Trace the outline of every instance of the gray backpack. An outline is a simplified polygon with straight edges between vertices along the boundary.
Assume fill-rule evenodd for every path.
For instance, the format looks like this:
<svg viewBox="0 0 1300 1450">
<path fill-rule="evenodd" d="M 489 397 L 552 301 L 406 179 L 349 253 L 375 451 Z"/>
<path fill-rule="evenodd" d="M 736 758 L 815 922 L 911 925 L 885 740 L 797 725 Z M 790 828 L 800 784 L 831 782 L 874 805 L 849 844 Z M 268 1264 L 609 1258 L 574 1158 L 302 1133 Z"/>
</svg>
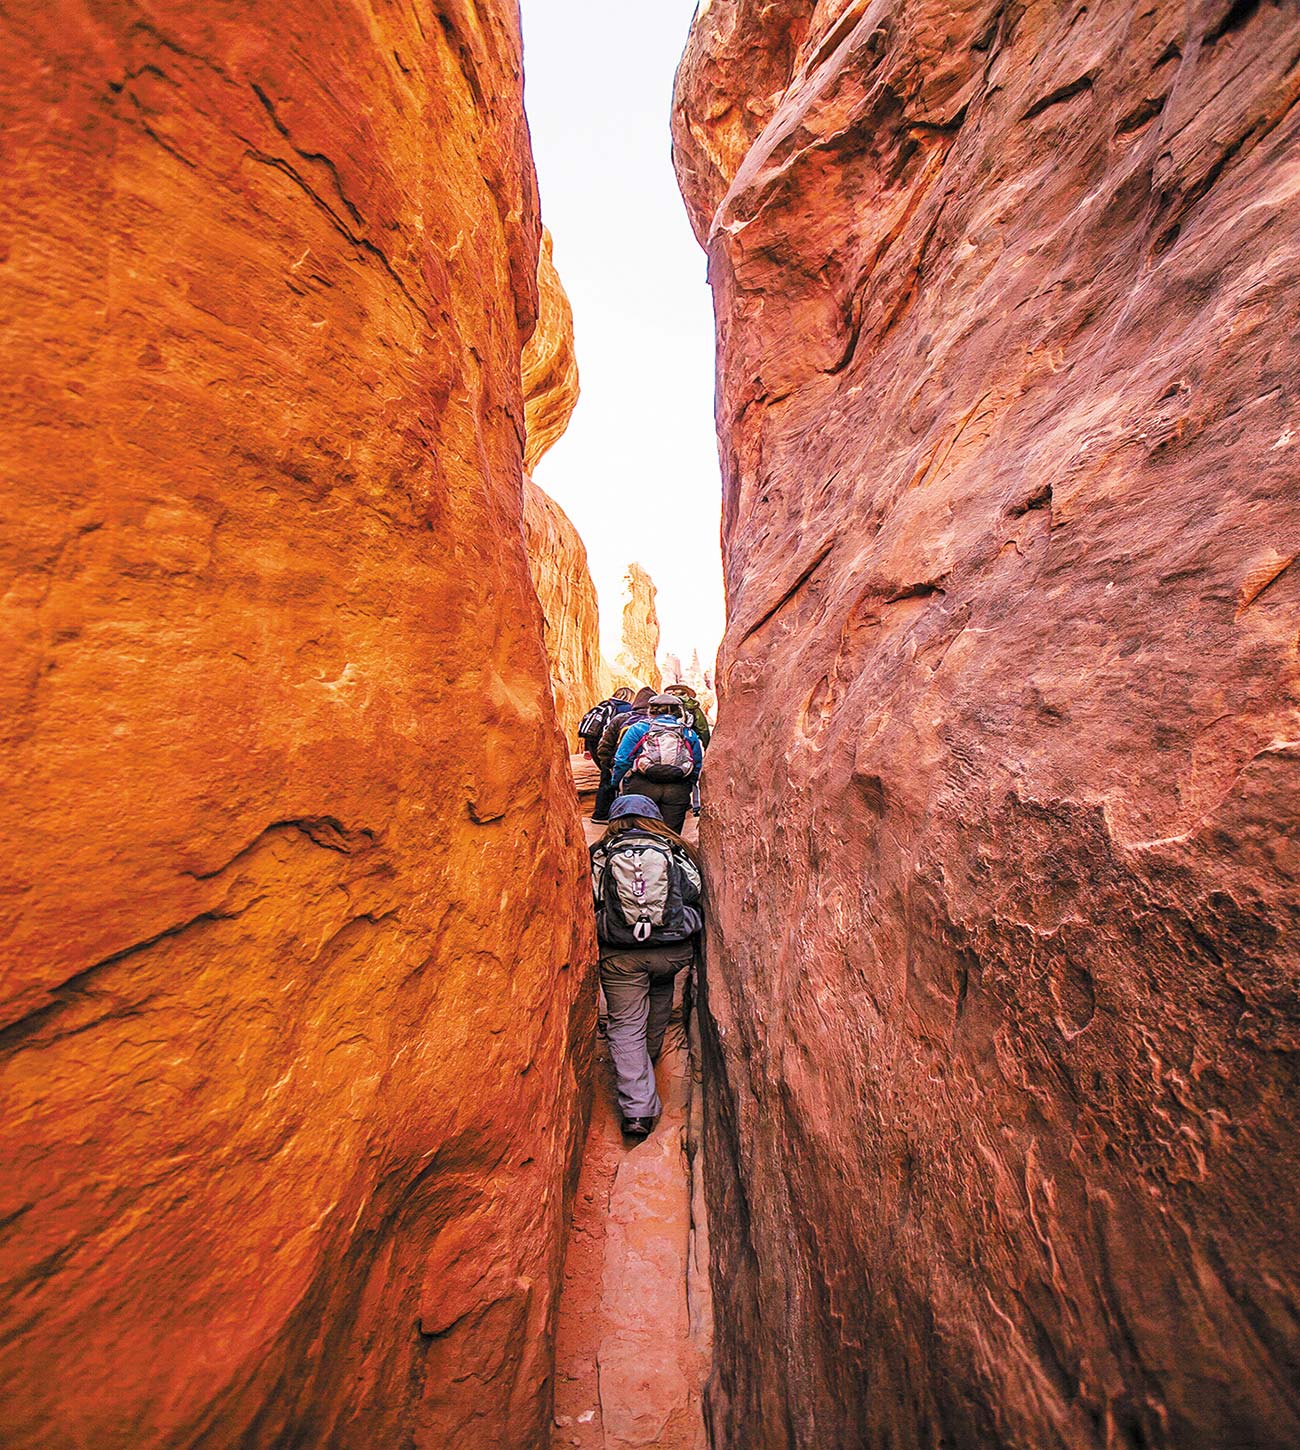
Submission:
<svg viewBox="0 0 1300 1450">
<path fill-rule="evenodd" d="M 695 772 L 694 754 L 684 734 L 685 728 L 682 722 L 661 718 L 654 718 L 639 744 L 631 763 L 631 771 L 653 781 L 680 781 L 689 779 Z"/>
<path fill-rule="evenodd" d="M 591 850 L 592 874 L 599 936 L 602 943 L 623 946 L 667 944 L 687 940 L 699 930 L 703 921 L 698 905 L 701 883 L 692 863 L 683 859 L 664 838 L 647 832 L 627 831 L 596 844 Z"/>
</svg>

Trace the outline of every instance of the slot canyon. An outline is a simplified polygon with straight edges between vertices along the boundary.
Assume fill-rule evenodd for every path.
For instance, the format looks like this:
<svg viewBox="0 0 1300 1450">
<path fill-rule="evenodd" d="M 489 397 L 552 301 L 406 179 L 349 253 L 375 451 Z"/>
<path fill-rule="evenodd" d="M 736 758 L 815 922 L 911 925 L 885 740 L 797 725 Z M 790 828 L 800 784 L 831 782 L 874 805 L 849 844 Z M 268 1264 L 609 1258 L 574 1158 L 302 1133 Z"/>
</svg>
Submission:
<svg viewBox="0 0 1300 1450">
<path fill-rule="evenodd" d="M 0 4 L 3 599 L 3 961 L 0 965 L 0 1444 L 13 1450 L 940 1450 L 1287 1450 L 1300 1444 L 1296 1088 L 1300 762 L 1300 13 L 1285 0 L 699 0 L 676 75 L 661 76 L 663 136 L 713 294 L 726 628 L 715 670 L 660 630 L 670 586 L 626 538 L 621 643 L 603 654 L 594 544 L 551 492 L 587 364 L 524 108 L 526 0 L 330 4 Z M 664 1114 L 644 1142 L 619 1133 L 586 846 L 601 835 L 577 722 L 614 687 L 692 683 L 717 717 L 701 780 L 707 950 L 678 986 L 658 1074 Z"/>
</svg>

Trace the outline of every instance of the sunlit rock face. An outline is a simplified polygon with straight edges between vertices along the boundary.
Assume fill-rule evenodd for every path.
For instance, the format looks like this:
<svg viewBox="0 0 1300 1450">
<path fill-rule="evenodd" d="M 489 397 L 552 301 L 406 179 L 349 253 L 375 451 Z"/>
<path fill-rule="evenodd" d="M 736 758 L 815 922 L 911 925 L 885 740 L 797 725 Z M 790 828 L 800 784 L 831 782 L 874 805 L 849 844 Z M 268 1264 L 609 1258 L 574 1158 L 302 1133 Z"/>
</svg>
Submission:
<svg viewBox="0 0 1300 1450">
<path fill-rule="evenodd" d="M 525 538 L 533 579 L 545 619 L 545 643 L 556 710 L 571 749 L 581 746 L 576 727 L 589 707 L 608 692 L 600 653 L 598 597 L 589 572 L 585 547 L 572 522 L 556 502 L 530 480 L 525 478 L 524 513 Z"/>
<path fill-rule="evenodd" d="M 660 637 L 660 629 L 656 606 L 657 589 L 647 571 L 638 563 L 630 563 L 625 574 L 625 599 L 622 617 L 621 646 L 614 663 L 616 675 L 621 682 L 636 687 L 649 686 L 657 690 L 663 682 L 657 660 Z"/>
<path fill-rule="evenodd" d="M 580 394 L 578 371 L 574 347 L 573 317 L 570 302 L 554 265 L 551 234 L 544 229 L 538 265 L 538 320 L 523 352 L 522 367 L 526 427 L 525 466 L 530 473 L 567 428 Z"/>
<path fill-rule="evenodd" d="M 545 621 L 545 647 L 557 714 L 570 745 L 580 744 L 575 730 L 585 711 L 607 691 L 600 652 L 598 603 L 584 545 L 569 517 L 549 495 L 526 476 L 524 500 L 525 541 L 531 573 Z M 550 234 L 544 230 L 538 270 L 539 307 L 537 324 L 523 353 L 522 366 L 526 425 L 525 464 L 530 471 L 566 429 L 579 397 L 571 305 L 553 264 Z"/>
<path fill-rule="evenodd" d="M 547 681 L 541 622 L 522 543 L 520 351 L 534 323 L 539 225 L 523 112 L 516 6 L 488 1 L 409 10 L 179 3 L 147 11 L 52 4 L 12 15 L 0 64 L 8 160 L 3 214 L 4 449 L 4 914 L 0 1414 L 6 1447 L 545 1446 L 550 1330 L 591 998 L 581 991 L 592 955 L 582 843 Z"/>
<path fill-rule="evenodd" d="M 710 751 L 704 835 L 712 888 L 710 1209 L 722 1314 L 712 1412 L 719 1446 L 1275 1447 L 1298 1444 L 1295 1150 L 1297 707 L 1300 210 L 1300 19 L 1292 6 L 1215 3 L 1067 7 L 986 3 L 769 4 L 716 0 L 698 18 L 678 79 L 675 137 L 681 183 L 708 252 L 717 310 L 729 629 L 723 651 L 721 728 Z"/>
</svg>

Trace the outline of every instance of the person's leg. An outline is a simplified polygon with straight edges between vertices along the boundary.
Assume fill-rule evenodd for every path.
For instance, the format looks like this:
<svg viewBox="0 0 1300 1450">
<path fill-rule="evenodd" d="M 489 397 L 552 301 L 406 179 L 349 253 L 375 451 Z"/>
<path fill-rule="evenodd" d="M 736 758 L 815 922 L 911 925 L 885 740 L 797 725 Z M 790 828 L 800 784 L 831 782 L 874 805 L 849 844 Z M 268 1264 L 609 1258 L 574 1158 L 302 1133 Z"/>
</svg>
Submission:
<svg viewBox="0 0 1300 1450">
<path fill-rule="evenodd" d="M 673 1004 L 675 979 L 678 972 L 689 966 L 693 958 L 693 945 L 687 943 L 659 949 L 654 960 L 649 963 L 649 996 L 647 1030 L 647 1050 L 652 1061 L 658 1060 Z"/>
<path fill-rule="evenodd" d="M 591 819 L 596 822 L 603 822 L 607 820 L 610 807 L 614 798 L 614 792 L 610 770 L 602 769 L 599 783 L 593 807 Z"/>
<path fill-rule="evenodd" d="M 616 1076 L 618 1103 L 623 1118 L 656 1118 L 661 1108 L 646 1040 L 649 1009 L 649 976 L 637 953 L 632 951 L 603 957 L 600 963 L 600 977 L 607 1004 L 607 1034 Z"/>
<path fill-rule="evenodd" d="M 662 793 L 657 799 L 665 824 L 674 831 L 680 834 L 684 827 L 686 816 L 690 801 L 691 788 L 689 782 L 665 782 L 663 786 Z"/>
</svg>

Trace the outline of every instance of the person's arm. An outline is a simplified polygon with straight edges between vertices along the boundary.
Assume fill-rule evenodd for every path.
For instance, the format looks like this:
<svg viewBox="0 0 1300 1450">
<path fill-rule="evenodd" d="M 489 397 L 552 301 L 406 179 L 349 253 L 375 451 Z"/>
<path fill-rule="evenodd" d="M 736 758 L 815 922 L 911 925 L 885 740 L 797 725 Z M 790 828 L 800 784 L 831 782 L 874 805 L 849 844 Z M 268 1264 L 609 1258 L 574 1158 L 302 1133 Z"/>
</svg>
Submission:
<svg viewBox="0 0 1300 1450">
<path fill-rule="evenodd" d="M 699 735 L 692 729 L 689 733 L 690 737 L 690 745 L 694 762 L 695 772 L 697 776 L 702 769 L 703 759 L 703 747 Z"/>
<path fill-rule="evenodd" d="M 622 713 L 614 716 L 603 732 L 596 750 L 595 757 L 602 769 L 607 769 L 611 767 L 623 717 Z"/>
<path fill-rule="evenodd" d="M 617 787 L 630 766 L 633 754 L 648 729 L 648 721 L 638 721 L 629 727 L 623 734 L 619 742 L 614 758 L 611 776 L 612 783 Z"/>
</svg>

